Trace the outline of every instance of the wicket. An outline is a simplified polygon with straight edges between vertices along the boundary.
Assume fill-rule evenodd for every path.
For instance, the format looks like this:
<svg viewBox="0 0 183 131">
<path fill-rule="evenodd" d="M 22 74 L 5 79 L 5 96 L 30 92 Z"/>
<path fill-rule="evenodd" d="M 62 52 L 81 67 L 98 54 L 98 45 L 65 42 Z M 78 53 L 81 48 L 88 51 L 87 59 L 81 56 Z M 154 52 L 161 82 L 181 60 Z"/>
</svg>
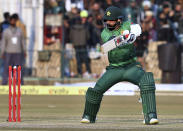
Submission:
<svg viewBox="0 0 183 131">
<path fill-rule="evenodd" d="M 12 68 L 12 66 L 9 66 L 9 114 L 8 121 L 11 122 L 13 121 L 14 122 L 18 121 L 19 123 L 21 120 L 21 66 L 15 66 Z M 13 84 L 13 90 L 12 89 L 12 82 Z M 12 81 L 12 76 L 13 76 L 13 80 Z M 18 69 L 16 68 L 18 67 Z M 12 90 L 13 92 L 12 94 Z M 13 112 L 12 110 L 13 108 Z M 12 74 L 13 72 L 13 75 Z"/>
</svg>

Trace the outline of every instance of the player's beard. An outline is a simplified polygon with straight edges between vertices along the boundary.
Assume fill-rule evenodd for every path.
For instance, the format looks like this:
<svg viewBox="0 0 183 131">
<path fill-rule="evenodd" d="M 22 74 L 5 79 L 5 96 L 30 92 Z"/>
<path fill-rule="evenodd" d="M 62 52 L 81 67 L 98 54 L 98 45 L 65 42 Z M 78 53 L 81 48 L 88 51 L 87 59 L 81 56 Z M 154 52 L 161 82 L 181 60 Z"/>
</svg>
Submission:
<svg viewBox="0 0 183 131">
<path fill-rule="evenodd" d="M 116 22 L 115 24 L 111 26 L 110 24 L 105 23 L 105 27 L 109 29 L 111 31 L 115 29 L 120 26 L 121 22 L 117 21 Z"/>
</svg>

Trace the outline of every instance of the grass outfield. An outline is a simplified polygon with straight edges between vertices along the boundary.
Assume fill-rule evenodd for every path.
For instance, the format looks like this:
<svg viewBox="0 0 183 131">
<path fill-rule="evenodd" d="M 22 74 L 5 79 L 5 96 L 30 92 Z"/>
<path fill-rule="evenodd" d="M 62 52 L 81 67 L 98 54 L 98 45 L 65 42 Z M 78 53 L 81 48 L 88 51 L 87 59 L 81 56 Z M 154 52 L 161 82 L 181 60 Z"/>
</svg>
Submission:
<svg viewBox="0 0 183 131">
<path fill-rule="evenodd" d="M 158 115 L 160 123 L 159 125 L 150 126 L 142 124 L 143 118 L 141 107 L 141 105 L 138 101 L 138 96 L 105 96 L 102 103 L 97 122 L 94 124 L 81 124 L 80 121 L 84 106 L 84 96 L 28 96 L 26 95 L 22 96 L 22 122 L 18 123 L 10 123 L 6 121 L 8 114 L 8 95 L 0 95 L 0 130 L 5 131 L 17 131 L 21 130 L 26 131 L 38 130 L 43 131 L 87 131 L 113 131 L 111 130 L 118 131 L 122 130 L 125 131 L 183 131 L 183 96 L 157 96 L 157 103 Z"/>
</svg>

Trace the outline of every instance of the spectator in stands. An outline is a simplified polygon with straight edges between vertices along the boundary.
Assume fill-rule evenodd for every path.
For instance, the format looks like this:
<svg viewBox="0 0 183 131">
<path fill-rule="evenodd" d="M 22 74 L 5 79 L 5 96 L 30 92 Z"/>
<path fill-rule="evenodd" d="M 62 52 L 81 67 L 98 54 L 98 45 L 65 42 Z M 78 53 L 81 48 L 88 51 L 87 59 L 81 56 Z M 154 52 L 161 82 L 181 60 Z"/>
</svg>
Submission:
<svg viewBox="0 0 183 131">
<path fill-rule="evenodd" d="M 16 27 L 16 25 L 17 19 L 15 15 L 12 15 L 10 18 L 10 25 L 3 33 L 2 39 L 1 56 L 3 58 L 4 62 L 4 68 L 2 84 L 5 85 L 7 84 L 8 80 L 8 69 L 9 65 L 13 66 L 17 65 L 21 65 L 22 67 L 22 53 L 23 51 L 25 55 L 26 50 L 24 37 L 22 32 L 21 29 Z M 23 85 L 23 75 L 20 76 L 22 76 L 22 80 L 21 81 Z"/>
<path fill-rule="evenodd" d="M 160 13 L 158 17 L 159 23 L 158 33 L 157 36 L 159 41 L 175 42 L 176 40 L 173 28 L 172 26 L 173 18 L 174 13 L 170 7 L 171 7 L 171 4 L 168 2 L 164 2 L 163 5 L 163 9 Z"/>
<path fill-rule="evenodd" d="M 27 36 L 26 28 L 25 24 L 21 21 L 18 14 L 16 13 L 14 14 L 13 14 L 16 18 L 17 19 L 16 26 L 22 30 L 24 37 L 25 40 Z"/>
<path fill-rule="evenodd" d="M 70 38 L 71 42 L 73 45 L 75 49 L 76 54 L 77 66 L 78 76 L 81 77 L 81 76 L 86 77 L 90 77 L 91 70 L 90 67 L 90 61 L 88 55 L 87 47 L 87 43 L 90 37 L 87 21 L 88 13 L 86 10 L 82 10 L 80 14 L 80 17 L 75 18 L 74 23 L 71 27 L 70 32 Z M 87 72 L 83 73 L 82 73 L 82 63 L 85 63 Z"/>
<path fill-rule="evenodd" d="M 157 20 L 157 17 L 159 10 L 160 7 L 154 2 L 156 1 L 151 1 L 151 9 L 153 13 L 153 15 Z"/>
<path fill-rule="evenodd" d="M 70 66 L 70 60 L 72 59 L 73 55 L 73 50 L 72 50 L 73 48 L 71 42 L 70 44 L 70 39 L 68 34 L 70 33 L 70 29 L 69 18 L 68 16 L 64 16 L 64 23 L 63 21 L 64 27 L 64 35 L 65 33 L 64 40 L 64 47 L 65 51 L 64 52 L 64 75 L 67 77 L 71 77 Z"/>
<path fill-rule="evenodd" d="M 94 43 L 93 43 L 95 47 L 97 43 L 102 43 L 100 33 L 101 35 L 101 32 L 103 28 L 103 22 L 102 15 L 100 14 L 96 14 L 96 15 L 93 19 L 92 24 L 94 28 L 93 27 L 93 32 L 94 36 L 91 37 L 94 39 Z"/>
<path fill-rule="evenodd" d="M 79 11 L 77 7 L 76 8 L 76 4 L 71 4 L 71 11 L 66 13 L 66 14 L 69 18 L 71 20 L 79 16 Z"/>
<path fill-rule="evenodd" d="M 106 0 L 101 3 L 103 11 L 104 10 L 105 10 L 110 6 L 114 4 L 113 1 L 114 0 Z"/>
<path fill-rule="evenodd" d="M 4 30 L 8 28 L 10 24 L 9 23 L 9 19 L 10 15 L 9 12 L 6 12 L 2 15 L 4 16 L 4 20 L 0 25 L 0 40 L 1 40 L 3 32 L 4 31 L 6 31 Z M 4 68 L 3 70 L 4 64 L 3 59 L 0 59 L 0 75 L 1 77 L 3 72 Z M 1 42 L 0 44 L 0 49 L 1 47 Z M 1 53 L 1 52 L 0 51 L 0 53 Z"/>
<path fill-rule="evenodd" d="M 23 39 L 26 41 L 27 35 L 26 28 L 25 24 L 21 21 L 18 14 L 16 13 L 12 15 L 16 18 L 16 27 L 20 29 L 21 29 L 22 32 L 24 37 Z M 25 57 L 26 57 L 24 52 L 22 52 L 22 65 L 25 65 L 26 61 L 25 62 Z M 25 43 L 26 45 L 26 42 Z"/>
<path fill-rule="evenodd" d="M 147 53 L 147 49 L 149 37 L 148 27 L 147 29 L 148 26 L 146 22 L 142 22 L 141 26 L 142 28 L 142 33 L 139 38 L 138 36 L 135 42 L 136 50 L 136 54 L 138 61 L 138 63 L 139 61 L 144 69 L 145 69 L 145 53 Z"/>
<path fill-rule="evenodd" d="M 4 30 L 8 28 L 10 24 L 9 25 L 9 20 L 10 16 L 9 12 L 6 12 L 2 15 L 4 16 L 4 20 L 0 25 L 0 38 L 1 40 L 1 36 Z"/>
<path fill-rule="evenodd" d="M 91 43 L 89 44 L 93 46 L 91 47 L 95 47 L 97 43 L 100 43 L 101 42 L 100 33 L 103 27 L 102 17 L 104 13 L 103 9 L 101 9 L 100 4 L 96 2 L 94 2 L 89 11 L 89 18 L 88 20 L 92 28 L 90 28 L 90 32 L 91 36 L 90 39 L 92 40 L 89 40 L 93 42 Z"/>
<path fill-rule="evenodd" d="M 86 21 L 87 25 L 87 28 L 88 26 L 90 36 L 88 41 L 88 45 L 90 49 L 95 47 L 96 45 L 96 43 L 98 43 L 100 38 L 97 33 L 96 30 L 96 28 L 94 24 L 93 24 L 95 21 L 92 15 L 89 15 L 87 19 L 87 23 Z"/>
<path fill-rule="evenodd" d="M 140 11 L 137 5 L 136 0 L 130 0 L 130 5 L 123 11 L 121 12 L 125 13 L 123 15 L 127 17 L 128 20 L 134 23 L 137 23 L 137 18 L 140 12 Z"/>
<path fill-rule="evenodd" d="M 179 26 L 179 22 L 181 18 L 181 12 L 182 14 L 181 5 L 178 3 L 176 3 L 174 7 L 175 7 L 174 10 L 171 11 L 169 17 L 170 15 L 171 22 L 171 26 L 174 32 L 174 36 L 176 37 L 176 40 L 180 42 L 179 37 L 178 30 Z"/>
<path fill-rule="evenodd" d="M 156 26 L 156 20 L 153 16 L 153 12 L 151 11 L 146 11 L 145 13 L 145 17 L 144 22 L 145 22 L 148 29 L 149 35 L 149 42 L 154 41 L 158 40 L 157 39 Z"/>
<path fill-rule="evenodd" d="M 160 28 L 158 30 L 158 34 L 157 35 L 158 41 L 162 41 L 173 42 L 175 41 L 174 33 L 172 28 L 170 26 L 167 19 L 166 20 L 166 16 L 162 13 L 161 15 L 160 13 Z"/>
<path fill-rule="evenodd" d="M 103 15 L 104 13 L 104 12 L 101 8 L 99 3 L 95 2 L 92 6 L 90 10 L 89 9 L 89 14 L 92 15 L 93 18 L 95 18 L 95 16 L 99 14 Z"/>
<path fill-rule="evenodd" d="M 172 20 L 173 22 L 177 22 L 180 20 L 182 11 L 181 4 L 177 3 L 176 2 L 174 9 L 175 10 L 172 10 L 173 15 L 172 16 Z M 177 27 L 178 27 L 178 23 L 177 23 Z"/>
<path fill-rule="evenodd" d="M 151 11 L 151 1 L 148 1 L 146 0 L 142 2 L 142 8 L 140 12 L 140 14 L 137 19 L 138 24 L 139 23 L 145 19 L 145 15 L 146 11 Z"/>
<path fill-rule="evenodd" d="M 163 4 L 163 8 L 159 15 L 159 21 L 160 23 L 162 18 L 165 19 L 168 23 L 169 24 L 171 20 L 170 19 L 171 15 L 172 17 L 172 12 L 170 6 L 171 6 L 170 3 L 167 2 Z M 160 25 L 161 27 L 161 24 Z"/>
<path fill-rule="evenodd" d="M 63 21 L 64 27 L 64 34 L 69 34 L 70 32 L 70 27 L 69 18 L 66 14 L 64 17 L 64 23 Z M 64 38 L 64 44 L 71 42 L 70 41 L 69 35 L 65 35 Z"/>
</svg>

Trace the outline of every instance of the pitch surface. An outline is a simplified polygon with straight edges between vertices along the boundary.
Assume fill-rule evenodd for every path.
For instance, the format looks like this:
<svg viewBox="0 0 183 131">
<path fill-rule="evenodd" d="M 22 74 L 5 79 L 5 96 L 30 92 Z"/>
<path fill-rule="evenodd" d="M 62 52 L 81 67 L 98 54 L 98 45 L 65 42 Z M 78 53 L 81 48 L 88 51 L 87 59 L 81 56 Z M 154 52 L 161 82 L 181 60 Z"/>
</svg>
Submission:
<svg viewBox="0 0 183 131">
<path fill-rule="evenodd" d="M 10 122 L 12 123 L 6 121 L 8 116 L 8 95 L 0 95 L 0 130 L 5 131 L 20 131 L 18 130 L 27 131 L 37 130 L 44 131 L 105 131 L 103 130 L 112 131 L 167 131 L 183 131 L 183 96 L 157 96 L 157 101 L 158 117 L 160 122 L 159 125 L 150 126 L 142 124 L 143 118 L 141 105 L 138 101 L 138 96 L 104 96 L 99 114 L 98 115 L 98 121 L 94 124 L 81 124 L 80 122 L 84 106 L 84 96 L 28 96 L 26 95 L 22 96 L 22 122 L 18 123 Z"/>
</svg>

